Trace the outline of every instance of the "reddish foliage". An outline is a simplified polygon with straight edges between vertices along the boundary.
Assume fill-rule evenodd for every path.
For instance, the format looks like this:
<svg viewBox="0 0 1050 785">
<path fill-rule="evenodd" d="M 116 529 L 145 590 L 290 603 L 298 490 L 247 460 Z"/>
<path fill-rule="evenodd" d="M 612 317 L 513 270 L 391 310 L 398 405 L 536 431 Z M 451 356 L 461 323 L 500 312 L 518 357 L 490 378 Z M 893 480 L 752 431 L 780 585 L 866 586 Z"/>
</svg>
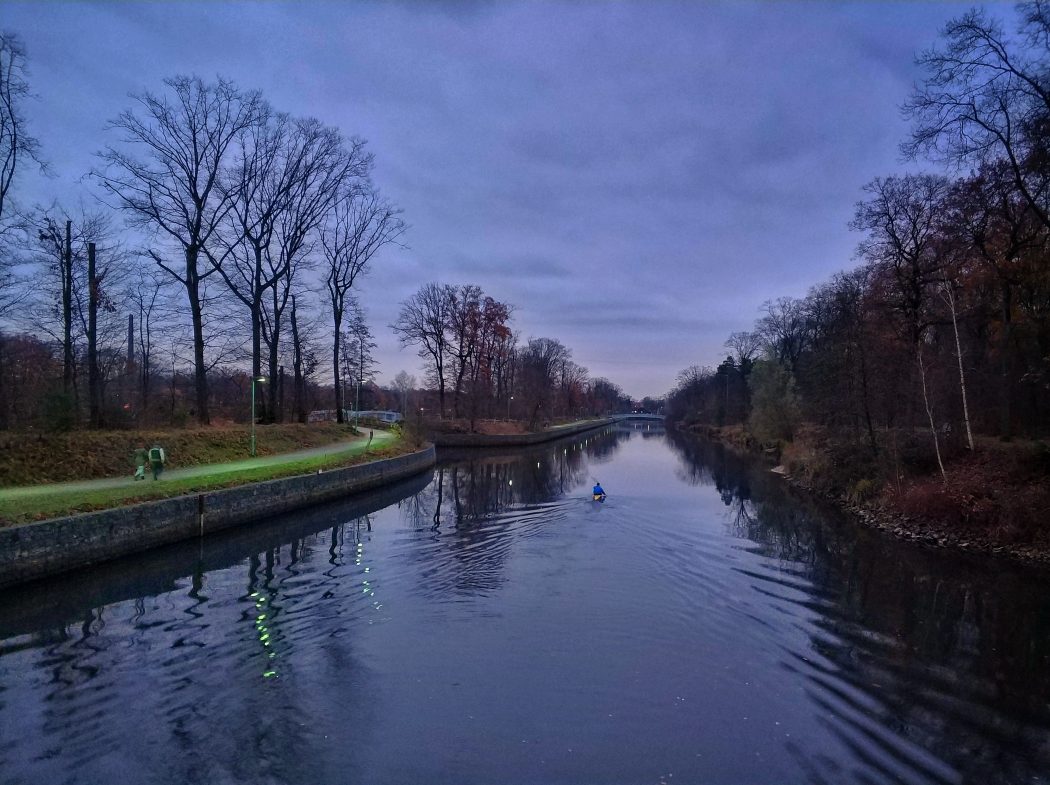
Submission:
<svg viewBox="0 0 1050 785">
<path fill-rule="evenodd" d="M 893 500 L 896 507 L 904 514 L 951 527 L 983 532 L 999 539 L 1015 542 L 1050 541 L 1050 477 L 1047 450 L 1042 446 L 1012 447 L 986 445 L 976 454 L 962 457 L 947 466 L 948 482 L 944 484 L 938 476 L 929 476 L 912 482 Z"/>
</svg>

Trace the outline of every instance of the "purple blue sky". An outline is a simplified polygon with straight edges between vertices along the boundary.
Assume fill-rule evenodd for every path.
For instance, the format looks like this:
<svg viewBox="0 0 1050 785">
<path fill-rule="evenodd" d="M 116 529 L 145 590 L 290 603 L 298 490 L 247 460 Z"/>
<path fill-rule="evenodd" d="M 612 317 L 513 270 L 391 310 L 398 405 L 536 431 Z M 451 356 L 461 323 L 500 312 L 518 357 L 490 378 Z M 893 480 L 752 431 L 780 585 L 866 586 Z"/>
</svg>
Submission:
<svg viewBox="0 0 1050 785">
<path fill-rule="evenodd" d="M 693 364 L 718 364 L 729 332 L 751 328 L 765 299 L 796 295 L 850 265 L 858 238 L 846 228 L 863 183 L 910 167 L 899 162 L 898 145 L 909 128 L 898 110 L 918 78 L 914 55 L 936 42 L 943 24 L 969 6 L 943 3 L 461 2 L 444 3 L 242 2 L 1 2 L 0 25 L 21 35 L 29 52 L 32 87 L 39 98 L 26 111 L 55 174 L 51 180 L 25 177 L 22 195 L 71 204 L 91 198 L 83 176 L 108 138 L 104 123 L 129 106 L 128 93 L 161 89 L 161 79 L 174 74 L 224 75 L 245 88 L 259 88 L 279 110 L 313 116 L 370 141 L 379 187 L 405 209 L 408 248 L 384 251 L 360 291 L 379 344 L 380 380 L 390 380 L 400 369 L 419 374 L 415 352 L 399 349 L 389 329 L 401 301 L 427 281 L 480 284 L 488 294 L 515 306 L 515 325 L 523 337 L 558 337 L 593 376 L 606 376 L 637 397 L 667 393 L 678 371 Z"/>
</svg>

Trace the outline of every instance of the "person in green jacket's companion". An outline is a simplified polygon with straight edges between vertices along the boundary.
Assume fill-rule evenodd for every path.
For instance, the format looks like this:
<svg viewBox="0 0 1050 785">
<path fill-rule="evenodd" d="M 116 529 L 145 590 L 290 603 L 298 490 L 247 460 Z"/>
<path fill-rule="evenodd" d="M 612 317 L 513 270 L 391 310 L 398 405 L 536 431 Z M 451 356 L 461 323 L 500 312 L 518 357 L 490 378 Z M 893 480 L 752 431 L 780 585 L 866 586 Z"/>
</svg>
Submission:
<svg viewBox="0 0 1050 785">
<path fill-rule="evenodd" d="M 148 461 L 148 449 L 144 446 L 140 446 L 133 451 L 132 456 L 132 460 L 133 464 L 136 468 L 134 475 L 136 481 L 145 479 L 145 468 Z"/>
</svg>

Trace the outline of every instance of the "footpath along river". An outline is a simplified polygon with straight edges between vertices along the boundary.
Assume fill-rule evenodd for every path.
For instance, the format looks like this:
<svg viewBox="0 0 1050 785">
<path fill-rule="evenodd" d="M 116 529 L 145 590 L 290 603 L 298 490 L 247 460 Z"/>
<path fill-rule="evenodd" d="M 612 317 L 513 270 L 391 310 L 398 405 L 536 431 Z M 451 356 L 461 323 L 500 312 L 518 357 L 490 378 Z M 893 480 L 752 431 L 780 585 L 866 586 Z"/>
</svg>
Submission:
<svg viewBox="0 0 1050 785">
<path fill-rule="evenodd" d="M 654 783 L 1050 783 L 1050 574 L 1042 570 L 911 546 L 862 529 L 796 497 L 768 470 L 710 444 L 641 424 L 620 426 L 513 454 L 445 453 L 432 474 L 362 497 L 0 593 L 0 783 L 360 783 L 369 784 Z M 610 494 L 604 505 L 589 500 L 595 478 Z"/>
</svg>

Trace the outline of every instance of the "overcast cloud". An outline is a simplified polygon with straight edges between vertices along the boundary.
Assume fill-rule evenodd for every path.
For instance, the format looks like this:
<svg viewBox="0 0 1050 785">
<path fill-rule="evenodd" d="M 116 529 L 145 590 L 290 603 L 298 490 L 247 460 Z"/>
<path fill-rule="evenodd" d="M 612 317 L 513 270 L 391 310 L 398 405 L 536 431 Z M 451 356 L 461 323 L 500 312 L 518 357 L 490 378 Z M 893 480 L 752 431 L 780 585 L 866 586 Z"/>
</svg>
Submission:
<svg viewBox="0 0 1050 785">
<path fill-rule="evenodd" d="M 944 23 L 967 7 L 953 4 L 709 3 L 310 3 L 18 3 L 3 1 L 1 25 L 22 35 L 29 52 L 32 87 L 39 97 L 26 112 L 56 175 L 48 181 L 26 176 L 20 185 L 24 200 L 75 202 L 89 193 L 81 178 L 107 140 L 104 123 L 129 106 L 128 93 L 160 90 L 162 78 L 176 74 L 223 75 L 245 88 L 259 88 L 278 109 L 315 117 L 368 140 L 377 161 L 376 182 L 406 212 L 409 248 L 385 251 L 360 291 L 380 346 L 381 380 L 403 369 L 419 373 L 413 350 L 399 350 L 388 328 L 401 302 L 424 282 L 473 283 L 515 307 L 515 324 L 522 336 L 559 338 L 594 376 L 606 376 L 637 397 L 667 393 L 678 371 L 692 364 L 718 364 L 729 332 L 751 328 L 765 299 L 801 295 L 836 271 L 850 267 L 857 240 L 846 227 L 864 182 L 903 169 L 896 147 L 908 130 L 898 110 L 917 78 L 914 55 L 935 42 Z"/>
</svg>

